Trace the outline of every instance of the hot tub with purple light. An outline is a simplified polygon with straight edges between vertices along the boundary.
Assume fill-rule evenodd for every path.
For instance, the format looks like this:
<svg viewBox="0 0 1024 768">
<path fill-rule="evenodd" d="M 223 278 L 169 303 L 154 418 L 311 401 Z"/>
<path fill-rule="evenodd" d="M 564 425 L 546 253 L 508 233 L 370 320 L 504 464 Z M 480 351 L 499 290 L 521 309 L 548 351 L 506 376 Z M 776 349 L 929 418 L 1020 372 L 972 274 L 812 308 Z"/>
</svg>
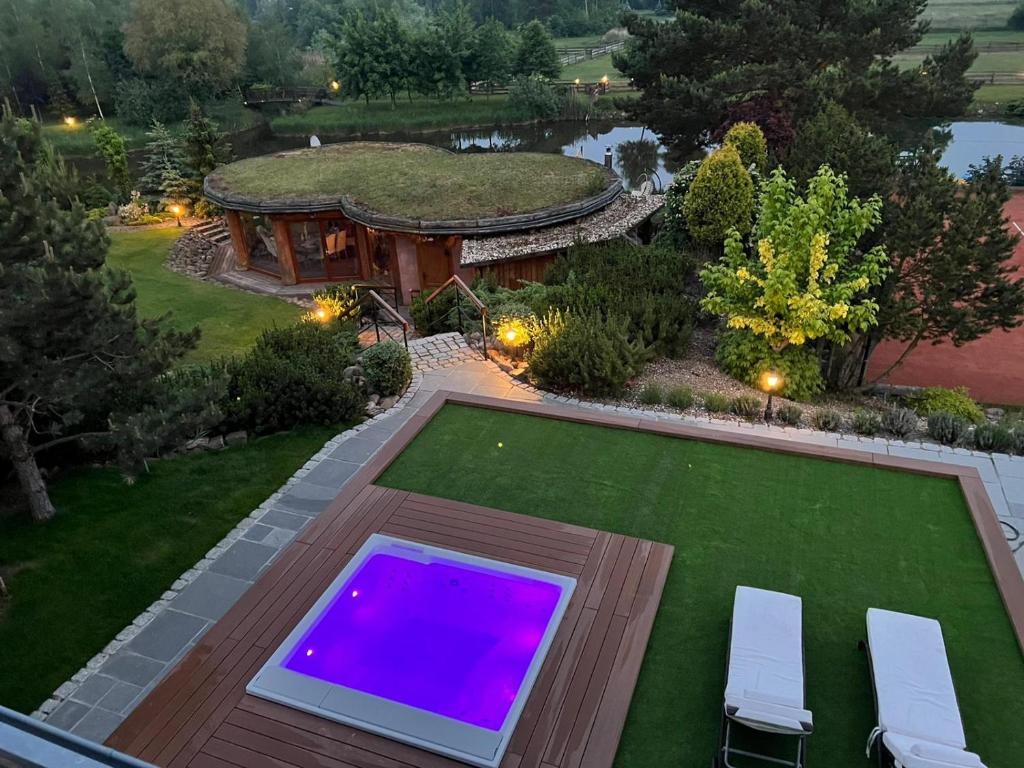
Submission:
<svg viewBox="0 0 1024 768">
<path fill-rule="evenodd" d="M 247 693 L 373 732 L 479 766 L 498 766 L 576 585 L 574 578 L 373 534 L 247 686 Z"/>
</svg>

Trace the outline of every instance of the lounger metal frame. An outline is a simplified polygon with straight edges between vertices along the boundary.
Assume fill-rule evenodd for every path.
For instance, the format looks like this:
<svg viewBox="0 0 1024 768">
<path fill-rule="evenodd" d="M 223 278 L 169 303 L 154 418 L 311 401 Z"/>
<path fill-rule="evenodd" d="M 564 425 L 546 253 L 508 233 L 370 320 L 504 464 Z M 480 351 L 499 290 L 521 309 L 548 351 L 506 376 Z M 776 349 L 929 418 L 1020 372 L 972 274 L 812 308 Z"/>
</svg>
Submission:
<svg viewBox="0 0 1024 768">
<path fill-rule="evenodd" d="M 885 746 L 882 738 L 883 732 L 876 733 L 872 732 L 873 739 L 869 740 L 868 747 L 868 755 L 869 759 L 872 746 L 877 745 L 878 764 L 879 768 L 886 768 L 885 758 L 887 754 L 889 758 L 888 766 L 895 766 L 895 759 Z M 877 688 L 875 681 L 875 677 L 872 656 L 869 643 L 865 640 L 859 642 L 859 649 L 866 653 L 869 667 L 869 674 L 875 706 L 876 718 L 876 724 L 878 721 L 878 716 L 879 708 Z"/>
<path fill-rule="evenodd" d="M 766 729 L 762 730 L 738 721 L 733 721 L 732 716 L 738 709 L 734 708 L 729 712 L 723 701 L 718 748 L 713 763 L 714 768 L 737 768 L 729 759 L 730 755 L 751 758 L 775 765 L 787 766 L 789 768 L 806 768 L 806 739 L 810 732 L 799 734 L 783 734 Z M 732 727 L 734 723 L 739 726 L 753 730 L 797 739 L 796 759 L 792 761 L 778 757 L 739 749 L 731 746 Z M 727 686 L 731 654 L 732 623 L 731 619 L 727 646 L 725 678 Z M 804 698 L 806 702 L 806 664 L 804 654 L 802 631 L 801 633 L 801 661 L 804 668 Z"/>
</svg>

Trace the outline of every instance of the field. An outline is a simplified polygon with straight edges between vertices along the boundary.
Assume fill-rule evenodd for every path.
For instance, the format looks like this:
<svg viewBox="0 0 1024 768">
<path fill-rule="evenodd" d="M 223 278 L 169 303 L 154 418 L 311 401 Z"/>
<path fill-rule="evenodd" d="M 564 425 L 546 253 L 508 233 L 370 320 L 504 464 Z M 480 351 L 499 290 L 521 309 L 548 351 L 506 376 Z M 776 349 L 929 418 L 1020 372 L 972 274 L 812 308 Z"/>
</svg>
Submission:
<svg viewBox="0 0 1024 768">
<path fill-rule="evenodd" d="M 388 486 L 673 544 L 675 555 L 616 762 L 624 768 L 708 765 L 715 746 L 724 684 L 724 667 L 733 594 L 739 583 L 803 596 L 808 698 L 816 728 L 808 743 L 809 763 L 838 768 L 864 768 L 864 742 L 875 721 L 867 658 L 857 647 L 864 634 L 865 610 L 872 606 L 937 617 L 942 623 L 969 743 L 991 768 L 1018 766 L 1020 751 L 1013 737 L 1024 715 L 1024 661 L 958 485 L 952 480 L 590 425 L 449 405 L 439 412 L 377 482 Z"/>
<path fill-rule="evenodd" d="M 986 29 L 1000 29 L 1005 28 L 1007 20 L 1016 6 L 1016 2 L 1010 2 L 982 0 L 930 0 L 924 14 L 924 18 L 930 21 L 933 30 Z"/>
<path fill-rule="evenodd" d="M 598 83 L 606 74 L 612 82 L 627 82 L 628 78 L 612 66 L 612 55 L 605 55 L 564 67 L 561 74 L 561 79 L 568 80 L 580 79 L 582 83 Z"/>
<path fill-rule="evenodd" d="M 202 362 L 247 350 L 263 330 L 274 325 L 286 325 L 299 320 L 301 308 L 275 298 L 255 295 L 186 277 L 167 269 L 164 263 L 168 250 L 183 230 L 174 228 L 112 233 L 108 264 L 126 269 L 131 272 L 138 295 L 136 302 L 141 317 L 155 317 L 170 312 L 170 322 L 179 329 L 186 330 L 198 325 L 202 333 L 198 347 L 187 356 L 186 362 Z"/>
</svg>

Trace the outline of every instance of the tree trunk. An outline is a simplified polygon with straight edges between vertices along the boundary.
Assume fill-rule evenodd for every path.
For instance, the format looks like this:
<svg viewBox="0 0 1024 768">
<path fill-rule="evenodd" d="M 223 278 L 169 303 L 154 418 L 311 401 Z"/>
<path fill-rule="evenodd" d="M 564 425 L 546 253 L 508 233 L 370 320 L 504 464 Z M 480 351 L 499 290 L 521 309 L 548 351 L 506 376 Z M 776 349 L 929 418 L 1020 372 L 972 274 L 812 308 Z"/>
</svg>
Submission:
<svg viewBox="0 0 1024 768">
<path fill-rule="evenodd" d="M 9 406 L 0 406 L 0 440 L 15 469 L 22 490 L 28 500 L 32 518 L 35 523 L 48 522 L 55 514 L 55 510 L 49 497 L 45 483 L 41 475 L 32 449 L 23 430 L 17 423 Z"/>
<path fill-rule="evenodd" d="M 81 34 L 79 34 L 80 48 L 82 58 L 88 81 L 97 109 L 100 119 L 106 121 L 96 92 L 88 63 L 83 39 Z"/>
</svg>

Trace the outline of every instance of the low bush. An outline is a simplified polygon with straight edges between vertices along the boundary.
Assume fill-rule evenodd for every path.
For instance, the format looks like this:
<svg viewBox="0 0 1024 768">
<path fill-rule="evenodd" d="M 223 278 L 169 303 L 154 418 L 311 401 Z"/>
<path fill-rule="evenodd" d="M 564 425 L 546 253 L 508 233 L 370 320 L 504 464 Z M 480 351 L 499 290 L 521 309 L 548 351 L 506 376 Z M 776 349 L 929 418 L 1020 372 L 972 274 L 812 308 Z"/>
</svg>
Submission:
<svg viewBox="0 0 1024 768">
<path fill-rule="evenodd" d="M 798 426 L 802 419 L 803 412 L 801 408 L 793 404 L 786 403 L 779 407 L 776 412 L 777 419 L 788 426 Z"/>
<path fill-rule="evenodd" d="M 835 410 L 830 408 L 826 408 L 817 411 L 814 415 L 812 421 L 815 428 L 822 431 L 831 432 L 837 432 L 841 430 L 843 425 L 843 419 L 841 414 Z"/>
<path fill-rule="evenodd" d="M 318 424 L 329 425 L 354 421 L 362 412 L 365 405 L 365 393 L 343 376 L 344 369 L 352 364 L 358 348 L 355 334 L 350 331 L 327 328 L 315 323 L 299 323 L 293 326 L 266 330 L 245 357 L 227 362 L 229 379 L 227 407 L 229 424 L 263 433 L 289 429 L 299 424 Z"/>
<path fill-rule="evenodd" d="M 612 396 L 621 394 L 628 380 L 636 375 L 648 356 L 644 346 L 630 341 L 628 331 L 628 322 L 622 318 L 604 318 L 596 313 L 565 313 L 555 310 L 539 321 L 533 348 L 528 357 L 530 377 L 541 387 L 558 390 L 572 390 L 591 395 Z"/>
<path fill-rule="evenodd" d="M 1012 450 L 1019 455 L 1024 455 L 1024 428 L 1019 425 L 1012 430 L 1013 442 Z"/>
<path fill-rule="evenodd" d="M 882 415 L 882 425 L 884 430 L 888 433 L 896 437 L 901 439 L 905 438 L 911 434 L 917 429 L 918 421 L 918 416 L 914 410 L 897 406 L 889 409 Z"/>
<path fill-rule="evenodd" d="M 390 397 L 401 393 L 410 382 L 412 375 L 411 359 L 407 350 L 396 341 L 388 340 L 372 346 L 362 353 L 361 362 L 368 388 L 382 397 Z"/>
<path fill-rule="evenodd" d="M 710 413 L 725 413 L 729 411 L 731 406 L 731 401 L 729 397 L 723 394 L 713 392 L 703 393 L 702 398 L 704 406 Z"/>
<path fill-rule="evenodd" d="M 927 420 L 927 432 L 931 438 L 945 445 L 955 445 L 964 437 L 969 428 L 969 421 L 957 415 L 941 411 L 931 413 Z"/>
<path fill-rule="evenodd" d="M 673 388 L 667 393 L 666 402 L 672 407 L 680 410 L 684 410 L 692 406 L 694 402 L 694 395 L 691 389 L 685 386 L 678 386 Z"/>
<path fill-rule="evenodd" d="M 665 392 L 663 387 L 654 381 L 645 385 L 639 393 L 639 402 L 645 405 L 659 405 L 665 402 Z"/>
<path fill-rule="evenodd" d="M 935 413 L 946 413 L 960 418 L 975 424 L 979 424 L 984 421 L 984 413 L 980 406 L 971 398 L 965 387 L 950 389 L 939 387 L 931 387 L 908 399 L 911 406 L 920 416 L 929 416 Z"/>
<path fill-rule="evenodd" d="M 973 434 L 973 444 L 979 450 L 997 452 L 1007 452 L 1013 449 L 1015 444 L 1014 435 L 1008 428 L 1002 425 L 985 422 L 976 427 Z"/>
<path fill-rule="evenodd" d="M 415 297 L 410 305 L 410 313 L 417 331 L 424 336 L 452 332 L 460 330 L 460 316 L 462 330 L 468 330 L 480 321 L 479 313 L 465 296 L 459 296 L 455 288 L 448 288 L 428 304 L 425 299 L 431 294 L 422 293 Z"/>
<path fill-rule="evenodd" d="M 730 405 L 730 410 L 733 414 L 749 421 L 755 421 L 761 416 L 762 408 L 760 399 L 751 395 L 743 395 L 734 397 Z"/>
<path fill-rule="evenodd" d="M 876 413 L 864 410 L 859 410 L 854 415 L 852 424 L 855 432 L 860 435 L 869 436 L 874 436 L 880 432 L 882 428 L 882 418 Z"/>
<path fill-rule="evenodd" d="M 761 375 L 767 370 L 776 370 L 783 376 L 783 385 L 779 394 L 790 399 L 807 400 L 823 391 L 824 384 L 818 360 L 812 350 L 801 346 L 789 346 L 781 352 L 774 352 L 763 338 L 745 330 L 735 330 L 723 333 L 719 340 L 715 356 L 718 363 L 727 374 L 752 386 L 757 386 Z"/>
<path fill-rule="evenodd" d="M 546 273 L 547 299 L 551 306 L 569 311 L 624 316 L 630 340 L 651 348 L 654 353 L 672 357 L 681 357 L 688 347 L 697 310 L 696 301 L 686 293 L 687 280 L 693 276 L 694 264 L 687 254 L 663 245 L 639 246 L 617 242 L 603 245 L 577 246 L 555 261 Z"/>
</svg>

